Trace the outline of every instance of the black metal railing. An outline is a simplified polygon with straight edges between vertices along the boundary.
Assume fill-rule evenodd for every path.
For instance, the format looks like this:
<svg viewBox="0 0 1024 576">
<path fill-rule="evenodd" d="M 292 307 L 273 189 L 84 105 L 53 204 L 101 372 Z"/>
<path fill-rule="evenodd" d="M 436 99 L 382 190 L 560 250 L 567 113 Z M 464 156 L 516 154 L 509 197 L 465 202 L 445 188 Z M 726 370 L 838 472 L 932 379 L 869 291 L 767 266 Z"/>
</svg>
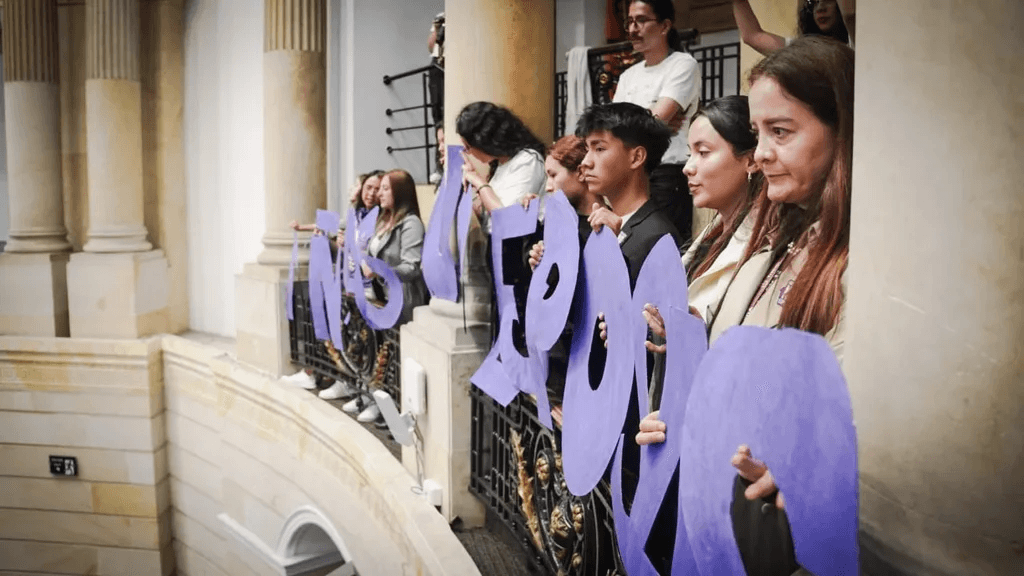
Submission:
<svg viewBox="0 0 1024 576">
<path fill-rule="evenodd" d="M 314 330 L 307 281 L 295 281 L 293 294 L 294 320 L 289 322 L 291 360 L 298 366 L 311 369 L 317 376 L 335 380 L 343 379 L 352 381 L 364 389 L 381 388 L 398 400 L 400 377 L 399 330 L 395 328 L 379 331 L 370 328 L 360 314 L 352 297 L 347 295 L 342 298 L 342 318 L 348 318 L 348 323 L 343 324 L 343 348 L 335 350 L 325 342 L 317 339 Z"/>
<path fill-rule="evenodd" d="M 701 68 L 702 80 L 702 90 L 701 101 L 702 105 L 710 101 L 728 94 L 739 94 L 740 82 L 740 43 L 733 43 L 695 48 L 689 51 L 697 61 Z M 731 80 L 731 90 L 727 92 L 726 80 Z"/>
<path fill-rule="evenodd" d="M 567 93 L 567 72 L 557 72 L 555 76 L 555 130 L 554 139 L 556 140 L 565 134 L 566 128 L 566 111 L 568 94 Z"/>
<path fill-rule="evenodd" d="M 385 115 L 390 119 L 394 119 L 396 114 L 422 112 L 422 123 L 399 126 L 388 126 L 385 130 L 386 134 L 391 136 L 398 132 L 415 131 L 422 131 L 422 144 L 398 147 L 389 145 L 385 148 L 389 154 L 400 151 L 423 150 L 425 163 L 424 182 L 428 180 L 430 175 L 433 171 L 437 144 L 433 128 L 432 114 L 435 108 L 439 108 L 443 104 L 432 100 L 430 87 L 431 81 L 443 83 L 443 68 L 435 63 L 427 65 L 394 75 L 385 75 L 382 82 L 389 87 L 396 80 L 419 75 L 422 89 L 422 103 L 406 107 L 385 109 Z"/>
<path fill-rule="evenodd" d="M 698 38 L 697 30 L 691 29 L 680 31 L 684 49 L 694 56 L 701 68 L 702 80 L 701 104 L 728 94 L 738 94 L 740 78 L 739 43 L 733 43 L 703 47 L 691 48 L 691 43 Z M 611 102 L 620 76 L 624 70 L 643 59 L 640 54 L 633 52 L 631 42 L 621 42 L 590 49 L 587 55 L 587 63 L 591 87 L 591 101 L 596 104 L 605 104 Z M 567 95 L 565 73 L 558 73 L 562 77 L 556 76 L 555 110 L 556 139 L 565 133 L 568 128 L 565 124 Z M 726 91 L 728 80 L 732 91 Z"/>
<path fill-rule="evenodd" d="M 470 489 L 511 531 L 533 560 L 532 573 L 573 576 L 594 575 L 608 576 L 625 574 L 618 552 L 614 528 L 610 492 L 607 483 L 603 482 L 590 494 L 584 497 L 573 496 L 566 487 L 562 468 L 560 427 L 551 432 L 538 422 L 535 402 L 521 395 L 504 408 L 477 388 L 472 386 L 471 474 Z"/>
</svg>

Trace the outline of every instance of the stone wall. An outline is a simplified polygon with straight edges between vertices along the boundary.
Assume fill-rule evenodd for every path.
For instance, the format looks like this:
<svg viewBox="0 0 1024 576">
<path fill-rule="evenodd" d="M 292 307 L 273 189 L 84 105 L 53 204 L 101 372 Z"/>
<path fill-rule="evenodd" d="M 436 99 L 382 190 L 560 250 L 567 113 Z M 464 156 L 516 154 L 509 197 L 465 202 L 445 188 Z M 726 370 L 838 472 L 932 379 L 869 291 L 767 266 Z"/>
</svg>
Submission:
<svg viewBox="0 0 1024 576">
<path fill-rule="evenodd" d="M 159 339 L 136 341 L 113 341 L 0 337 L 0 570 L 52 574 L 168 574 L 172 573 L 170 487 L 167 466 Z M 50 475 L 48 455 L 76 456 L 80 473 L 74 479 Z"/>
</svg>

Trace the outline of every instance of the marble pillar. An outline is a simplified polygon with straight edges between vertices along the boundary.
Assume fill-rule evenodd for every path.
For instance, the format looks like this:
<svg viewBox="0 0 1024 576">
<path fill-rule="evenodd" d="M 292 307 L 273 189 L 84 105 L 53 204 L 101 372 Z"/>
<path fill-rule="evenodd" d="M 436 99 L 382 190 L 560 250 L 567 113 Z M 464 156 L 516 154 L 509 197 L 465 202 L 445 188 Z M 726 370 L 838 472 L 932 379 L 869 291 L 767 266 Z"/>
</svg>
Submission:
<svg viewBox="0 0 1024 576">
<path fill-rule="evenodd" d="M 327 0 L 264 0 L 264 67 L 265 198 L 266 228 L 262 241 L 264 246 L 255 263 L 247 264 L 236 280 L 236 334 L 239 359 L 275 374 L 291 371 L 287 323 L 284 304 L 293 237 L 289 221 L 312 222 L 317 208 L 326 208 L 326 36 Z M 308 261 L 308 251 L 301 251 L 299 260 L 304 266 Z"/>
<path fill-rule="evenodd" d="M 1024 335 L 1024 167 L 1019 158 L 1024 139 L 1021 129 L 1024 39 L 1024 5 L 1016 0 L 990 0 L 968 3 L 862 3 L 858 11 L 854 169 L 845 370 L 850 387 L 859 442 L 863 569 L 869 575 L 899 574 L 956 576 L 1024 574 Z"/>
<path fill-rule="evenodd" d="M 466 526 L 482 525 L 485 517 L 483 504 L 469 492 L 471 409 L 469 380 L 489 349 L 490 295 L 489 278 L 484 264 L 486 239 L 476 223 L 472 226 L 463 282 L 466 305 L 435 299 L 427 306 L 416 309 L 413 321 L 401 328 L 402 359 L 412 358 L 426 371 L 428 412 L 417 419 L 424 445 L 425 477 L 437 481 L 444 489 L 441 512 L 450 521 L 459 516 Z M 553 109 L 555 60 L 555 0 L 516 0 L 497 2 L 490 0 L 446 0 L 446 23 L 445 125 L 449 143 L 459 143 L 454 123 L 461 108 L 474 101 L 487 100 L 509 107 L 544 141 L 552 139 L 554 126 Z M 416 474 L 415 451 L 408 447 L 403 450 L 403 464 Z"/>
<path fill-rule="evenodd" d="M 87 172 L 89 226 L 83 252 L 72 255 L 68 275 L 71 336 L 76 337 L 137 338 L 167 330 L 168 266 L 162 251 L 152 249 L 144 222 L 144 210 L 140 64 L 140 0 L 87 0 L 85 8 Z"/>
<path fill-rule="evenodd" d="M 62 189 L 57 24 L 57 1 L 7 0 L 3 6 L 4 93 L 10 213 L 10 231 L 5 253 L 0 255 L 0 333 L 45 336 L 68 336 L 68 323 L 66 269 L 70 248 L 64 223 Z"/>
</svg>

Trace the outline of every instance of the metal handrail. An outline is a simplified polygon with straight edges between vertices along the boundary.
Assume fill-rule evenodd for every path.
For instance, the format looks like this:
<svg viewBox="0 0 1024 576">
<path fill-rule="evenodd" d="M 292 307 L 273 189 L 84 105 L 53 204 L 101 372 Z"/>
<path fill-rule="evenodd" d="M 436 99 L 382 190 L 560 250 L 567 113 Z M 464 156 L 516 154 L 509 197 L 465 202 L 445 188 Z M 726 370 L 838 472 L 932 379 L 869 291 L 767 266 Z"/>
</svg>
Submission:
<svg viewBox="0 0 1024 576">
<path fill-rule="evenodd" d="M 428 71 L 435 67 L 438 69 L 443 70 L 443 68 L 436 63 L 432 63 L 427 65 L 394 75 L 383 75 L 383 83 L 386 85 L 390 85 L 392 81 Z"/>
</svg>

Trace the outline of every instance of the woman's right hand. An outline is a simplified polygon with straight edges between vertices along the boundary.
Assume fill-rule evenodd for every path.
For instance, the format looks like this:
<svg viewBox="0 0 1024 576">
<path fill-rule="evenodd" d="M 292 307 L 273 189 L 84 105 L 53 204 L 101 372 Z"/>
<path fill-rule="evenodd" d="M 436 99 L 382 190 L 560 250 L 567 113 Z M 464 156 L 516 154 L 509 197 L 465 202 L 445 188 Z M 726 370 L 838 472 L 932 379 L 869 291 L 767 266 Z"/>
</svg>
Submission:
<svg viewBox="0 0 1024 576">
<path fill-rule="evenodd" d="M 657 307 L 649 303 L 646 303 L 642 312 L 643 316 L 653 333 L 657 336 L 663 339 L 666 337 L 666 333 L 663 319 Z M 645 346 L 650 352 L 664 354 L 666 350 L 665 344 L 657 345 L 649 340 L 645 342 Z"/>
<path fill-rule="evenodd" d="M 300 225 L 298 221 L 296 220 L 292 220 L 289 224 L 290 228 L 296 231 L 300 230 Z"/>
<path fill-rule="evenodd" d="M 528 260 L 531 270 L 535 270 L 540 262 L 544 252 L 544 243 L 542 239 L 532 246 L 529 252 Z"/>
<path fill-rule="evenodd" d="M 637 444 L 642 446 L 652 444 L 665 442 L 666 424 L 658 418 L 660 411 L 654 411 L 641 420 L 639 426 L 639 431 L 635 437 Z"/>
<path fill-rule="evenodd" d="M 753 457 L 750 448 L 746 445 L 740 445 L 731 460 L 732 465 L 740 476 L 752 484 L 745 489 L 745 497 L 749 500 L 768 497 L 777 492 L 775 500 L 775 506 L 780 509 L 785 509 L 785 501 L 781 492 L 778 492 L 778 488 L 770 471 L 765 463 Z"/>
</svg>

